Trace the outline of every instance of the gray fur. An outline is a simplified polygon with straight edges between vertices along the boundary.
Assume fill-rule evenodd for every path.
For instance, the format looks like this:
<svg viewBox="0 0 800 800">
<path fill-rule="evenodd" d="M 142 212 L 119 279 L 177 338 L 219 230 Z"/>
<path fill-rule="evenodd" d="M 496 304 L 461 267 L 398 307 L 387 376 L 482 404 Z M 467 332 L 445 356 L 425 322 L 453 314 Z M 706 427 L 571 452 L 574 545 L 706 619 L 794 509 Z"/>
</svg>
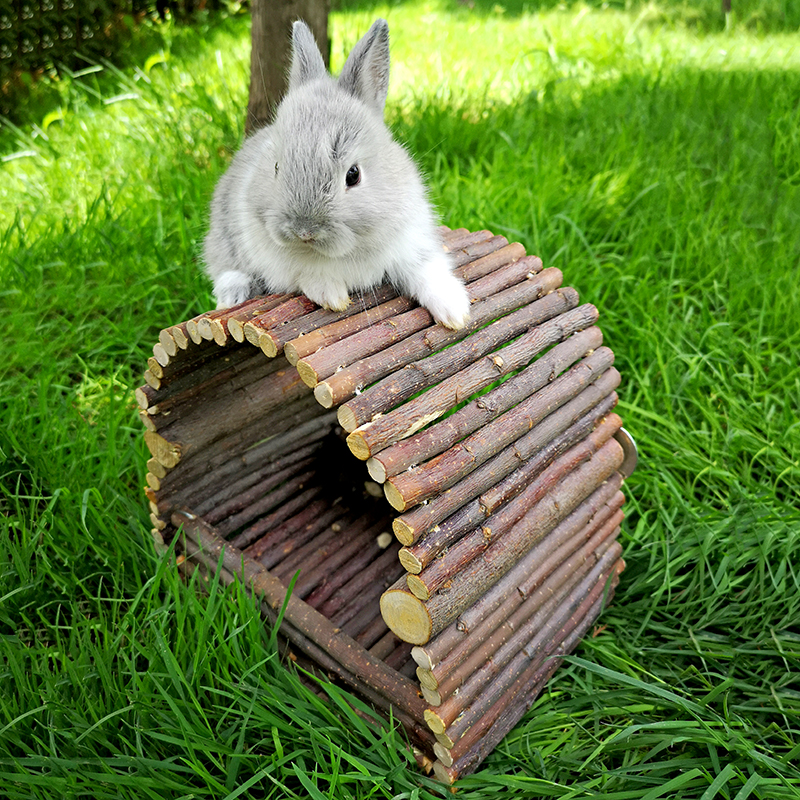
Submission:
<svg viewBox="0 0 800 800">
<path fill-rule="evenodd" d="M 350 302 L 349 293 L 389 280 L 427 308 L 437 320 L 451 327 L 462 327 L 468 317 L 469 303 L 464 285 L 454 276 L 436 229 L 436 222 L 418 171 L 404 149 L 393 140 L 382 119 L 389 74 L 388 25 L 379 19 L 351 51 L 338 82 L 326 72 L 310 30 L 302 21 L 293 27 L 293 55 L 289 90 L 277 110 L 275 122 L 247 139 L 218 185 L 211 206 L 211 227 L 205 242 L 206 269 L 213 281 L 219 308 L 243 301 L 259 286 L 275 292 L 301 292 L 324 307 L 342 310 Z M 350 187 L 346 180 L 348 170 L 357 166 L 359 181 Z"/>
</svg>

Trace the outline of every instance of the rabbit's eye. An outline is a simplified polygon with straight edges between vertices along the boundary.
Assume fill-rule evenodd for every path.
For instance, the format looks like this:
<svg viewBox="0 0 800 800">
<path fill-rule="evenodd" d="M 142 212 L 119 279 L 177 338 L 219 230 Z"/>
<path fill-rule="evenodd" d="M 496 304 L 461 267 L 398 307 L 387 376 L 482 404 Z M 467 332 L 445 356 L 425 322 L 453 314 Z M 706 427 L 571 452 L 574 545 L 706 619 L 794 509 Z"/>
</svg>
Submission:
<svg viewBox="0 0 800 800">
<path fill-rule="evenodd" d="M 276 162 L 275 165 L 275 175 L 277 178 L 278 174 L 278 162 Z"/>
<path fill-rule="evenodd" d="M 360 170 L 358 165 L 352 165 L 348 170 L 345 178 L 347 187 L 352 187 L 356 185 L 360 182 Z"/>
</svg>

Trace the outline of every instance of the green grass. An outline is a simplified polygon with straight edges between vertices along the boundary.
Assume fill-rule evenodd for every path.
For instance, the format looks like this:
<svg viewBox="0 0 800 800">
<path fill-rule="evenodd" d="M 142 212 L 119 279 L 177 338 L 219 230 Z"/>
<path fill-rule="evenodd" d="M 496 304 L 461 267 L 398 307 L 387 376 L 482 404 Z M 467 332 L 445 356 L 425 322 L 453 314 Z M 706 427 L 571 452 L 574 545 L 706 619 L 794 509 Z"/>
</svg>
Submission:
<svg viewBox="0 0 800 800">
<path fill-rule="evenodd" d="M 522 722 L 458 793 L 462 797 L 747 798 L 800 798 L 800 565 L 800 358 L 800 58 L 796 4 L 736 2 L 732 28 L 726 32 L 713 3 L 621 7 L 477 4 L 474 9 L 442 2 L 352 6 L 332 15 L 335 66 L 375 15 L 387 15 L 392 31 L 394 70 L 388 117 L 425 169 L 445 223 L 492 229 L 524 242 L 601 310 L 601 325 L 623 376 L 621 414 L 640 447 L 640 467 L 630 481 L 623 539 L 627 564 L 614 604 Z M 210 192 L 242 136 L 248 45 L 245 19 L 210 20 L 200 32 L 167 30 L 165 53 L 122 72 L 107 66 L 57 85 L 58 102 L 21 127 L 0 129 L 0 292 L 3 314 L 0 449 L 0 796 L 12 798 L 433 797 L 436 789 L 411 765 L 399 732 L 370 729 L 331 687 L 329 704 L 307 690 L 282 662 L 248 598 L 215 585 L 206 597 L 153 553 L 143 493 L 146 454 L 132 396 L 159 328 L 207 308 L 211 289 L 196 265 Z"/>
</svg>

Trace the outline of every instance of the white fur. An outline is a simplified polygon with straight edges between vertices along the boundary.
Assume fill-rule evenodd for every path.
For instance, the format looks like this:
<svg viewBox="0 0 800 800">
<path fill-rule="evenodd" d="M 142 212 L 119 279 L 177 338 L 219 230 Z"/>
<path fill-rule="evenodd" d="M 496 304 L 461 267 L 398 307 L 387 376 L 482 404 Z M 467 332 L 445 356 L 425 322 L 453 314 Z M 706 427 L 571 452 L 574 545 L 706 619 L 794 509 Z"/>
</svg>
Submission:
<svg viewBox="0 0 800 800">
<path fill-rule="evenodd" d="M 263 292 L 302 292 L 317 304 L 341 311 L 350 303 L 349 292 L 374 286 L 388 278 L 400 291 L 417 299 L 440 322 L 450 328 L 462 328 L 469 316 L 469 300 L 464 286 L 452 271 L 452 264 L 444 251 L 422 180 L 406 151 L 394 141 L 382 120 L 389 70 L 388 25 L 379 19 L 352 50 L 337 82 L 328 75 L 309 29 L 303 22 L 294 23 L 293 54 L 289 91 L 277 110 L 275 122 L 247 139 L 217 186 L 211 206 L 211 227 L 205 241 L 206 270 L 212 279 L 218 307 L 228 307 Z M 346 174 L 356 164 L 361 175 L 357 185 L 347 186 Z"/>
</svg>

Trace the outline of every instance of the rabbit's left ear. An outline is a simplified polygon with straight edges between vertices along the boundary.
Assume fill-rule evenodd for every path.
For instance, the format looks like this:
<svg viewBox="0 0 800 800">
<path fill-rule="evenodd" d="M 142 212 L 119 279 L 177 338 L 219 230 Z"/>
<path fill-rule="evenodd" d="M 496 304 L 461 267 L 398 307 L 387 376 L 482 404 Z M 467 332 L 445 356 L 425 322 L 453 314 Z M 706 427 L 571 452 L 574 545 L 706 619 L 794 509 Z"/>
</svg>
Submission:
<svg viewBox="0 0 800 800">
<path fill-rule="evenodd" d="M 382 19 L 378 19 L 363 38 L 355 45 L 346 62 L 339 77 L 339 85 L 353 95 L 381 114 L 383 114 L 388 89 L 390 57 L 389 52 L 389 34 L 388 23 Z"/>
<path fill-rule="evenodd" d="M 305 22 L 299 20 L 293 23 L 292 44 L 292 58 L 289 81 L 289 89 L 295 88 L 309 81 L 327 74 L 323 59 L 310 29 Z"/>
</svg>

